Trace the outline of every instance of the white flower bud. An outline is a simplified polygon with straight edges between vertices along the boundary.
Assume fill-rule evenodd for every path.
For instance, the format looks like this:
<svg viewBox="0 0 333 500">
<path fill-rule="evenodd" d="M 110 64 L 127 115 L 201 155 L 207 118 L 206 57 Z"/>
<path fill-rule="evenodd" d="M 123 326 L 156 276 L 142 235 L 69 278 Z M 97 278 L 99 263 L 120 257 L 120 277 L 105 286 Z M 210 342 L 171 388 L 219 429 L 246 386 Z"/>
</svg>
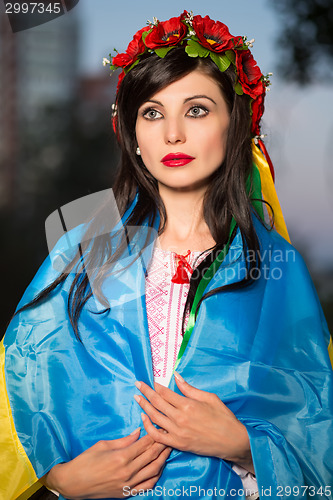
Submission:
<svg viewBox="0 0 333 500">
<path fill-rule="evenodd" d="M 254 38 L 248 41 L 245 41 L 245 43 L 248 47 L 252 48 L 253 46 L 253 42 L 254 44 L 255 40 Z"/>
</svg>

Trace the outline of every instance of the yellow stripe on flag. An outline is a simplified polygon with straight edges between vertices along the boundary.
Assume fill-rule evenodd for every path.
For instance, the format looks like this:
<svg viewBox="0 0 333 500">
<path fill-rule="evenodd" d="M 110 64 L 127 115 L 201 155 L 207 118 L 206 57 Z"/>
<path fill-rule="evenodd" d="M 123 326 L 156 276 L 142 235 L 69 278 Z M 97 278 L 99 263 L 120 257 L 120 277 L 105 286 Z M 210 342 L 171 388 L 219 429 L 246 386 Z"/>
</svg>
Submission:
<svg viewBox="0 0 333 500">
<path fill-rule="evenodd" d="M 34 484 L 27 490 L 16 499 L 17 500 L 29 500 L 31 496 L 43 486 L 39 481 Z"/>
<path fill-rule="evenodd" d="M 289 242 L 290 242 L 289 236 L 282 212 L 273 181 L 269 166 L 263 154 L 257 146 L 252 141 L 252 147 L 253 161 L 257 166 L 259 170 L 261 181 L 261 186 L 263 199 L 269 203 L 272 207 L 274 214 L 274 226 L 277 232 Z"/>
<path fill-rule="evenodd" d="M 0 500 L 12 500 L 16 499 L 38 481 L 38 479 L 18 437 L 13 420 L 10 406 L 6 388 L 5 373 L 4 369 L 5 361 L 5 349 L 2 341 L 0 344 L 0 362 L 1 366 L 0 383 L 0 454 L 1 458 L 0 481 Z"/>
<path fill-rule="evenodd" d="M 331 336 L 330 341 L 328 348 L 328 351 L 330 359 L 332 366 L 333 369 L 333 345 L 332 338 Z"/>
</svg>

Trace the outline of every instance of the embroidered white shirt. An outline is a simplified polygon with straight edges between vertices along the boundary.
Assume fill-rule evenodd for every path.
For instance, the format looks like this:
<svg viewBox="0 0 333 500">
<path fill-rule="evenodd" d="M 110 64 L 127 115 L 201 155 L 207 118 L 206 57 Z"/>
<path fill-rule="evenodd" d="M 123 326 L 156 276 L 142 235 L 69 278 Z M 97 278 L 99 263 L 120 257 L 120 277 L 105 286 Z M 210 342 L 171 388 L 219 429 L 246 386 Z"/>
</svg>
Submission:
<svg viewBox="0 0 333 500">
<path fill-rule="evenodd" d="M 168 387 L 183 337 L 181 333 L 181 329 L 184 310 L 189 288 L 189 283 L 175 283 L 171 281 L 176 272 L 177 264 L 176 253 L 166 250 L 162 250 L 159 246 L 155 245 L 147 273 L 145 286 L 146 298 L 146 304 L 153 368 L 154 381 Z M 253 494 L 258 491 L 257 482 L 254 475 L 238 465 L 234 465 L 233 469 L 241 478 L 244 490 Z M 192 269 L 196 268 L 204 259 L 209 252 L 191 252 L 186 259 Z M 189 314 L 187 314 L 184 321 L 186 326 Z"/>
</svg>

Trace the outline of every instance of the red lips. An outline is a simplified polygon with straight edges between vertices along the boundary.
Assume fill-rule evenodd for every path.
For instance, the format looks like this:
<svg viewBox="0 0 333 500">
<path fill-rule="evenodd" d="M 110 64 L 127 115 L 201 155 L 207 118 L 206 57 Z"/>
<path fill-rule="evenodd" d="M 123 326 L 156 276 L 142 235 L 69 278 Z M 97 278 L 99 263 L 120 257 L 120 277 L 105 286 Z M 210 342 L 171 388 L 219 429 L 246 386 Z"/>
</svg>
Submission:
<svg viewBox="0 0 333 500">
<path fill-rule="evenodd" d="M 176 153 L 171 153 L 162 158 L 161 162 L 166 166 L 171 167 L 178 167 L 183 166 L 194 160 L 194 157 L 187 155 L 183 153 L 178 152 Z"/>
</svg>

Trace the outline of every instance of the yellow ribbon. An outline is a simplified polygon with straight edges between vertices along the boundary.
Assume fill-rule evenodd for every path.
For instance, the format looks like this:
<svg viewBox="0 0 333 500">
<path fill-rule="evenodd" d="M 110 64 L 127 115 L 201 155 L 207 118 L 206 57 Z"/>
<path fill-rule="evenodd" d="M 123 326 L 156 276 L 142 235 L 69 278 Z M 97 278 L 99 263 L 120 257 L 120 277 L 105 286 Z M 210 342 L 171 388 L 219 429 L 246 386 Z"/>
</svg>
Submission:
<svg viewBox="0 0 333 500">
<path fill-rule="evenodd" d="M 277 232 L 289 242 L 290 242 L 290 238 L 288 232 L 275 188 L 273 179 L 270 170 L 269 166 L 263 154 L 252 139 L 252 148 L 253 160 L 257 167 L 260 173 L 262 194 L 263 199 L 268 202 L 271 206 L 273 210 L 274 216 L 274 226 Z"/>
</svg>

